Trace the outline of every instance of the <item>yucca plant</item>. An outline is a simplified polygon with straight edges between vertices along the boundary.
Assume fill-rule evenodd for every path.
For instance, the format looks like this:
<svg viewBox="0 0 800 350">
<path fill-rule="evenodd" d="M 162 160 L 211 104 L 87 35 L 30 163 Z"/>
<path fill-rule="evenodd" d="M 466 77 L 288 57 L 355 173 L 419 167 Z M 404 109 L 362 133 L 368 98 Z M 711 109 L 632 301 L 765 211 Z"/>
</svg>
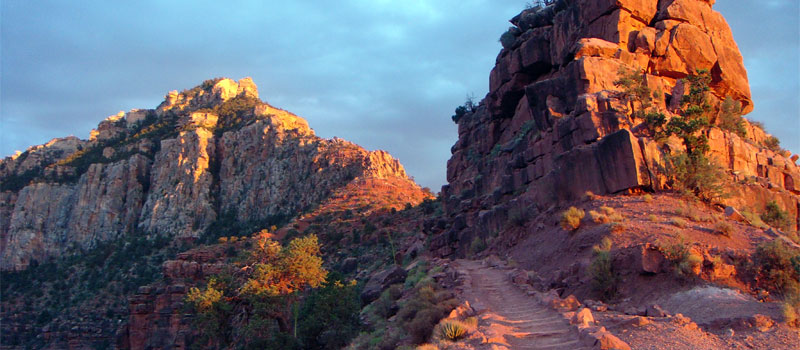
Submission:
<svg viewBox="0 0 800 350">
<path fill-rule="evenodd" d="M 467 327 L 463 322 L 454 320 L 447 320 L 439 323 L 439 331 L 441 338 L 452 341 L 456 341 L 462 338 L 466 335 L 467 331 Z"/>
</svg>

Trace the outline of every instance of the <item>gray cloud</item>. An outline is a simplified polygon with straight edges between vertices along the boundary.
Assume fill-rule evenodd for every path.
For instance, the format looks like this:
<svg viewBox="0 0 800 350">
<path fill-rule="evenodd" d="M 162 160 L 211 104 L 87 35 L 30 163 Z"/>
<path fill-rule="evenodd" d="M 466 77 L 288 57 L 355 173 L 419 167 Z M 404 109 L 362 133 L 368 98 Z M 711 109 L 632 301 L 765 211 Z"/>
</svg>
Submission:
<svg viewBox="0 0 800 350">
<path fill-rule="evenodd" d="M 2 55 L 0 89 L 0 156 L 71 133 L 82 138 L 104 117 L 126 109 L 156 107 L 168 90 L 192 88 L 206 78 L 253 76 L 265 101 L 305 117 L 320 136 L 345 138 L 370 149 L 385 149 L 401 160 L 417 181 L 436 190 L 445 182 L 445 166 L 457 134 L 449 117 L 468 93 L 481 97 L 488 91 L 488 76 L 500 47 L 496 39 L 509 25 L 506 21 L 525 6 L 522 0 L 461 0 L 420 1 L 356 0 L 334 2 L 306 1 L 247 1 L 213 2 L 147 1 L 131 3 L 38 1 L 6 0 L 1 3 Z M 745 57 L 757 107 L 750 117 L 764 122 L 791 150 L 798 151 L 798 68 L 797 2 L 773 1 L 756 9 L 733 2 L 720 2 L 716 7 L 728 18 Z"/>
</svg>

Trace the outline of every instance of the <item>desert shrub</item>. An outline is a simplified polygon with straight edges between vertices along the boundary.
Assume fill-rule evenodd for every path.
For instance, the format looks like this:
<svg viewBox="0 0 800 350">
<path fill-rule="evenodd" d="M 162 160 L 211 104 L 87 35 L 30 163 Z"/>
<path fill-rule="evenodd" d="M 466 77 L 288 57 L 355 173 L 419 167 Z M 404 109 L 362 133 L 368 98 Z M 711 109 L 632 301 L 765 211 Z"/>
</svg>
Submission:
<svg viewBox="0 0 800 350">
<path fill-rule="evenodd" d="M 759 215 L 757 215 L 751 211 L 747 210 L 743 210 L 740 212 L 745 218 L 749 224 L 755 227 L 764 229 L 768 227 L 769 226 L 765 223 L 763 221 Z"/>
<path fill-rule="evenodd" d="M 645 74 L 642 70 L 629 69 L 624 66 L 618 71 L 618 79 L 614 82 L 615 86 L 621 88 L 620 97 L 627 110 L 624 112 L 630 112 L 632 118 L 645 120 L 646 122 L 650 119 L 659 117 L 664 118 L 663 114 L 658 112 L 653 109 L 653 98 L 661 98 L 662 94 L 659 92 L 653 92 L 648 86 L 645 80 Z"/>
<path fill-rule="evenodd" d="M 298 339 L 305 349 L 340 349 L 345 347 L 353 337 L 357 335 L 361 325 L 359 314 L 361 307 L 361 303 L 357 286 L 354 280 L 347 283 L 342 283 L 342 276 L 335 273 L 331 273 L 325 283 L 321 288 L 313 290 L 303 302 L 303 306 L 299 308 L 299 319 L 297 327 Z"/>
<path fill-rule="evenodd" d="M 467 332 L 467 326 L 460 321 L 456 320 L 444 320 L 437 325 L 439 332 L 439 336 L 443 339 L 451 341 L 456 341 L 466 336 Z"/>
<path fill-rule="evenodd" d="M 481 252 L 487 248 L 487 245 L 484 239 L 478 236 L 476 236 L 471 242 L 469 250 L 471 254 L 477 254 Z"/>
<path fill-rule="evenodd" d="M 599 212 L 593 210 L 589 210 L 589 215 L 592 221 L 596 223 L 606 223 L 610 222 L 609 217 Z"/>
<path fill-rule="evenodd" d="M 672 176 L 672 183 L 673 187 L 684 192 L 690 193 L 701 199 L 708 201 L 712 201 L 725 196 L 725 180 L 727 176 L 722 168 L 702 153 L 692 154 L 682 152 L 678 152 L 667 157 L 667 163 L 669 171 Z"/>
<path fill-rule="evenodd" d="M 740 102 L 735 100 L 729 96 L 727 96 L 721 106 L 721 111 L 719 125 L 722 129 L 735 133 L 741 137 L 745 137 L 747 133 L 746 131 L 744 119 L 742 117 L 742 107 Z"/>
<path fill-rule="evenodd" d="M 653 201 L 653 196 L 649 194 L 647 194 L 642 197 L 642 198 L 644 202 L 649 203 Z"/>
<path fill-rule="evenodd" d="M 516 41 L 516 37 L 515 33 L 519 30 L 515 27 L 509 27 L 509 29 L 500 36 L 499 41 L 505 50 L 506 49 L 511 49 L 515 43 Z"/>
<path fill-rule="evenodd" d="M 623 224 L 619 222 L 611 222 L 606 224 L 607 227 L 609 232 L 615 234 L 619 234 L 625 231 L 627 227 Z"/>
<path fill-rule="evenodd" d="M 765 222 L 771 226 L 781 229 L 786 229 L 789 225 L 789 221 L 788 214 L 780 208 L 777 202 L 773 200 L 769 202 L 766 206 L 764 213 L 761 214 L 760 218 Z"/>
<path fill-rule="evenodd" d="M 780 145 L 780 140 L 777 138 L 773 136 L 768 136 L 763 142 L 764 146 L 768 149 L 774 152 L 778 153 L 782 152 L 782 149 Z"/>
<path fill-rule="evenodd" d="M 411 296 L 406 302 L 402 304 L 397 314 L 397 319 L 400 323 L 402 328 L 410 338 L 413 344 L 421 344 L 428 340 L 431 336 L 437 323 L 449 313 L 453 309 L 457 306 L 458 301 L 451 298 L 452 294 L 443 290 L 439 290 L 438 286 L 431 282 L 422 282 L 410 292 Z"/>
<path fill-rule="evenodd" d="M 800 296 L 800 251 L 794 249 L 787 244 L 777 239 L 770 242 L 763 243 L 758 246 L 752 257 L 752 264 L 751 269 L 755 277 L 759 287 L 775 291 L 786 297 Z"/>
<path fill-rule="evenodd" d="M 588 201 L 592 201 L 596 199 L 597 197 L 597 195 L 591 191 L 586 191 L 584 194 L 584 199 Z"/>
<path fill-rule="evenodd" d="M 720 235 L 722 235 L 726 237 L 730 237 L 734 229 L 733 225 L 728 222 L 724 221 L 719 221 L 714 227 L 714 232 Z"/>
<path fill-rule="evenodd" d="M 615 297 L 617 293 L 617 287 L 619 279 L 614 271 L 610 252 L 612 247 L 612 243 L 609 238 L 604 238 L 600 244 L 593 247 L 594 256 L 589 267 L 589 274 L 592 279 L 592 289 L 605 300 Z"/>
<path fill-rule="evenodd" d="M 785 297 L 782 306 L 782 312 L 785 321 L 788 325 L 793 327 L 800 328 L 800 295 L 794 295 Z"/>
<path fill-rule="evenodd" d="M 670 242 L 661 245 L 661 250 L 665 257 L 671 264 L 676 275 L 685 278 L 691 276 L 694 270 L 702 264 L 702 258 L 699 257 L 690 253 L 690 252 L 685 235 L 678 235 L 675 239 Z"/>
<path fill-rule="evenodd" d="M 462 117 L 468 113 L 474 112 L 477 106 L 474 101 L 474 97 L 468 94 L 463 105 L 459 106 L 455 109 L 455 114 L 451 118 L 456 124 Z"/>
<path fill-rule="evenodd" d="M 585 212 L 582 210 L 575 207 L 571 207 L 562 213 L 560 223 L 562 228 L 568 231 L 573 231 L 577 230 L 580 226 L 581 221 L 585 216 Z"/>
<path fill-rule="evenodd" d="M 649 214 L 647 218 L 649 222 L 658 222 L 659 220 L 657 216 L 653 214 Z"/>
</svg>

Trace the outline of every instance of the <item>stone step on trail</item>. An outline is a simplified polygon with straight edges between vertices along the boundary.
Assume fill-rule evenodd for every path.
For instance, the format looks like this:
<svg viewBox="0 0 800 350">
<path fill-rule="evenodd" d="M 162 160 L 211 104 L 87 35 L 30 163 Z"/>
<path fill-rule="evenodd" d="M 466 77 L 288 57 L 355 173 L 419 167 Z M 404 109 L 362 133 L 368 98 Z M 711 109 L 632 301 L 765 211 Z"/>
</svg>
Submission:
<svg viewBox="0 0 800 350">
<path fill-rule="evenodd" d="M 490 336 L 488 348 L 502 348 L 523 350 L 590 349 L 581 343 L 576 328 L 568 323 L 559 313 L 540 303 L 519 289 L 508 279 L 504 270 L 485 266 L 480 261 L 457 260 L 456 265 L 460 273 L 466 277 L 462 294 L 479 313 L 479 330 Z"/>
</svg>

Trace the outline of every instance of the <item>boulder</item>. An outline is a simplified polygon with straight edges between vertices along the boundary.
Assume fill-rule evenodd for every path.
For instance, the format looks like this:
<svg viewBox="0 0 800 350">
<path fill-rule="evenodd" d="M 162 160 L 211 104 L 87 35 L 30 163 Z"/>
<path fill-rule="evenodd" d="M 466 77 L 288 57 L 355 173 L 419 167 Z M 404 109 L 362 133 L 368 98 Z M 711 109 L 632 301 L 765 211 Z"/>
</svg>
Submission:
<svg viewBox="0 0 800 350">
<path fill-rule="evenodd" d="M 648 243 L 640 246 L 639 265 L 642 273 L 656 274 L 664 271 L 664 264 L 666 260 L 663 254 L 658 248 Z"/>
<path fill-rule="evenodd" d="M 724 214 L 727 218 L 741 222 L 747 223 L 748 221 L 747 220 L 738 210 L 731 206 L 727 206 L 724 211 Z"/>
<path fill-rule="evenodd" d="M 579 311 L 575 313 L 571 320 L 571 324 L 577 325 L 580 327 L 587 327 L 595 323 L 594 318 L 589 308 L 583 307 Z"/>
<path fill-rule="evenodd" d="M 407 272 L 401 266 L 393 266 L 372 276 L 365 285 L 360 297 L 364 304 L 368 304 L 377 299 L 383 291 L 391 285 L 404 282 L 407 275 Z"/>
</svg>

